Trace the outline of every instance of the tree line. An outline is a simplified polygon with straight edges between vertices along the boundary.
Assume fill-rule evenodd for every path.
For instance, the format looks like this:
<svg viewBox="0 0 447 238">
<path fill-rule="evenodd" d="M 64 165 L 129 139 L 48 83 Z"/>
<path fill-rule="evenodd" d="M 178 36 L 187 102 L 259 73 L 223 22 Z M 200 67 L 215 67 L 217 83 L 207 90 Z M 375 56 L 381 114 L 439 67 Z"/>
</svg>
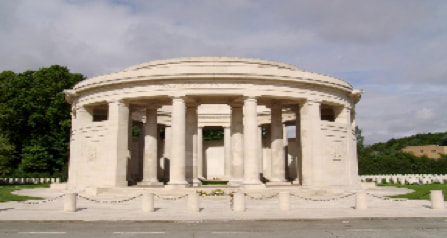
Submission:
<svg viewBox="0 0 447 238">
<path fill-rule="evenodd" d="M 63 90 L 71 88 L 78 82 L 85 78 L 82 74 L 72 73 L 65 67 L 54 65 L 47 68 L 42 68 L 36 71 L 30 70 L 20 73 L 15 73 L 11 71 L 4 71 L 0 73 L 0 176 L 15 176 L 19 177 L 36 176 L 53 176 L 64 177 L 67 173 L 71 120 L 70 115 L 71 107 L 65 100 Z"/>
</svg>

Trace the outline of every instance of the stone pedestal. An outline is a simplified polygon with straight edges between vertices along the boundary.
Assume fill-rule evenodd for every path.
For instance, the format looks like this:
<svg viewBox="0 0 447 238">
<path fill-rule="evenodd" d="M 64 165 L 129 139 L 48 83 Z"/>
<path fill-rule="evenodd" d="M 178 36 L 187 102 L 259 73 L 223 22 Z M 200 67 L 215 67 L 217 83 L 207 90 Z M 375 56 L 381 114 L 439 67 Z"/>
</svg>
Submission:
<svg viewBox="0 0 447 238">
<path fill-rule="evenodd" d="M 64 197 L 64 211 L 67 212 L 76 212 L 76 202 L 77 194 L 75 193 L 66 193 Z"/>
<path fill-rule="evenodd" d="M 290 193 L 288 192 L 279 192 L 279 202 L 280 210 L 283 211 L 289 211 L 290 209 Z"/>
<path fill-rule="evenodd" d="M 152 193 L 144 193 L 142 199 L 142 208 L 143 212 L 154 212 L 154 194 Z"/>
<path fill-rule="evenodd" d="M 194 212 L 199 212 L 200 210 L 199 200 L 199 196 L 198 193 L 194 192 L 192 192 L 188 194 L 188 207 L 189 211 Z"/>
<path fill-rule="evenodd" d="M 431 208 L 434 209 L 439 210 L 444 209 L 445 205 L 443 191 L 441 190 L 431 190 L 430 193 L 431 204 Z"/>
<path fill-rule="evenodd" d="M 233 211 L 238 212 L 244 212 L 245 210 L 245 194 L 241 192 L 237 192 L 233 194 Z"/>
<path fill-rule="evenodd" d="M 357 192 L 355 202 L 356 200 L 355 209 L 358 210 L 365 210 L 367 209 L 366 194 L 365 192 Z"/>
</svg>

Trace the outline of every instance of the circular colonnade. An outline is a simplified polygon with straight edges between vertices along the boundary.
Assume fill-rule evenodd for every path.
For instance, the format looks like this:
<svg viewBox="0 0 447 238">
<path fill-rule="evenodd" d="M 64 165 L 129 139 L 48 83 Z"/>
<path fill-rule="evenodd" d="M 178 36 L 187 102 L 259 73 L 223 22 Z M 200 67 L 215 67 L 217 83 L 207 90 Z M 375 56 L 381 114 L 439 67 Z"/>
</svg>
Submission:
<svg viewBox="0 0 447 238">
<path fill-rule="evenodd" d="M 307 186 L 342 186 L 347 187 L 358 186 L 357 162 L 354 113 L 355 104 L 360 99 L 361 91 L 355 90 L 345 81 L 332 77 L 305 71 L 295 66 L 278 62 L 257 59 L 229 57 L 192 57 L 153 61 L 129 67 L 119 72 L 86 79 L 65 92 L 67 101 L 72 104 L 72 131 L 70 148 L 69 185 L 71 189 L 80 190 L 90 187 L 123 187 L 131 185 L 160 186 L 171 188 L 198 186 L 204 181 L 211 180 L 228 181 L 228 185 L 250 188 L 297 184 Z M 210 129 L 223 131 L 223 138 L 220 142 L 203 140 L 203 132 Z M 295 138 L 285 135 L 294 127 Z"/>
</svg>

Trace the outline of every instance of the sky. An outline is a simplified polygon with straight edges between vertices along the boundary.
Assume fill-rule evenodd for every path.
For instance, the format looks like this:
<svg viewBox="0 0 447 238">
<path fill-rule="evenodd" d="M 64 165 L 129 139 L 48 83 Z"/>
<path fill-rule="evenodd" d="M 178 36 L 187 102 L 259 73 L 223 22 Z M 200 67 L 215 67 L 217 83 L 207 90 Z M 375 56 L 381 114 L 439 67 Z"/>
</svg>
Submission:
<svg viewBox="0 0 447 238">
<path fill-rule="evenodd" d="M 278 61 L 295 65 L 307 70 L 337 77 L 364 91 L 361 101 L 356 106 L 356 122 L 365 138 L 365 143 L 369 144 L 421 133 L 447 131 L 447 1 L 443 0 L 275 0 L 181 0 L 128 0 L 105 0 L 101 1 L 73 0 L 1 0 L 0 5 L 0 71 L 9 70 L 20 72 L 37 69 L 55 64 L 67 66 L 71 72 L 81 73 L 88 77 L 119 71 L 131 65 L 159 59 L 194 56 L 229 56 L 258 58 Z"/>
</svg>

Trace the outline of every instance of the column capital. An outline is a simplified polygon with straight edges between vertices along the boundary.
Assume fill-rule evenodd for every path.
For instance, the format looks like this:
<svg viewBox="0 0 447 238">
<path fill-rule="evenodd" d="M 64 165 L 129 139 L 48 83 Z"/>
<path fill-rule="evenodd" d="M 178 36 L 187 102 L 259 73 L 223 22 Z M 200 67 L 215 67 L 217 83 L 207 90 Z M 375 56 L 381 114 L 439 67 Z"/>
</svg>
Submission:
<svg viewBox="0 0 447 238">
<path fill-rule="evenodd" d="M 238 99 L 233 100 L 227 103 L 230 107 L 235 108 L 242 108 L 243 106 L 243 100 L 240 99 L 242 98 L 238 98 Z"/>
<path fill-rule="evenodd" d="M 309 99 L 305 101 L 304 104 L 309 104 L 307 105 L 312 104 L 320 104 L 323 102 L 320 100 L 316 100 L 312 99 L 312 100 Z"/>
<path fill-rule="evenodd" d="M 146 110 L 156 110 L 162 106 L 159 104 L 151 104 L 146 106 L 145 105 Z"/>
<path fill-rule="evenodd" d="M 257 101 L 257 97 L 255 96 L 244 96 L 243 98 L 245 103 L 245 101 Z"/>
<path fill-rule="evenodd" d="M 107 100 L 107 103 L 110 104 L 123 104 L 127 105 L 129 104 L 126 100 L 122 99 L 113 99 L 111 100 Z"/>
</svg>

